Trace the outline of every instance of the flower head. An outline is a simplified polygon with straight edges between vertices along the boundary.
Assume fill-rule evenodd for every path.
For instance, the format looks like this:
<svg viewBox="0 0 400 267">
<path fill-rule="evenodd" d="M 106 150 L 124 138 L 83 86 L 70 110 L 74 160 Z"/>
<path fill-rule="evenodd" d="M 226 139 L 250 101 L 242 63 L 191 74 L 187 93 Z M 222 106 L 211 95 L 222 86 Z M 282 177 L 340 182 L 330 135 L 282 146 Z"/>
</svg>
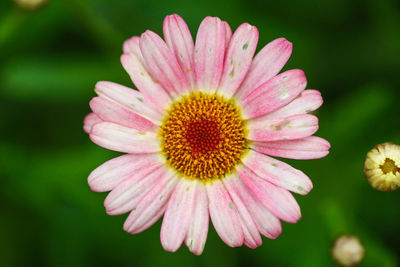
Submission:
<svg viewBox="0 0 400 267">
<path fill-rule="evenodd" d="M 393 143 L 387 142 L 376 146 L 371 150 L 367 154 L 364 164 L 364 173 L 372 187 L 378 190 L 383 191 L 392 191 L 400 187 L 400 146 Z"/>
<path fill-rule="evenodd" d="M 93 191 L 111 191 L 105 200 L 106 212 L 112 216 L 130 212 L 123 228 L 131 234 L 142 232 L 164 216 L 161 231 L 161 244 L 167 251 L 176 251 L 184 241 L 192 253 L 201 254 L 206 241 L 210 218 L 218 234 L 225 243 L 234 247 L 244 245 L 254 248 L 262 244 L 261 235 L 275 239 L 281 232 L 280 220 L 293 223 L 301 218 L 299 205 L 289 191 L 306 195 L 312 188 L 312 183 L 304 173 L 270 156 L 298 159 L 312 159 L 327 156 L 330 145 L 324 139 L 312 136 L 318 129 L 317 117 L 308 113 L 318 108 L 322 103 L 321 94 L 315 90 L 305 90 L 306 80 L 303 71 L 297 69 L 278 74 L 290 56 L 293 45 L 282 37 L 266 45 L 253 59 L 258 40 L 257 28 L 246 23 L 240 25 L 233 35 L 228 24 L 215 17 L 206 17 L 200 25 L 195 43 L 185 22 L 177 15 L 170 15 L 164 19 L 164 39 L 148 30 L 139 37 L 133 37 L 124 43 L 121 62 L 139 91 L 109 82 L 98 82 L 95 89 L 98 96 L 91 100 L 90 106 L 93 111 L 85 119 L 84 128 L 93 142 L 106 148 L 127 154 L 106 162 L 91 173 L 88 180 Z"/>
<path fill-rule="evenodd" d="M 334 240 L 331 250 L 332 258 L 341 266 L 355 266 L 359 264 L 363 259 L 365 253 L 364 248 L 357 236 L 351 235 L 341 235 Z"/>
<path fill-rule="evenodd" d="M 27 10 L 35 10 L 41 7 L 45 4 L 46 4 L 47 0 L 14 0 L 15 3 L 20 7 Z"/>
</svg>

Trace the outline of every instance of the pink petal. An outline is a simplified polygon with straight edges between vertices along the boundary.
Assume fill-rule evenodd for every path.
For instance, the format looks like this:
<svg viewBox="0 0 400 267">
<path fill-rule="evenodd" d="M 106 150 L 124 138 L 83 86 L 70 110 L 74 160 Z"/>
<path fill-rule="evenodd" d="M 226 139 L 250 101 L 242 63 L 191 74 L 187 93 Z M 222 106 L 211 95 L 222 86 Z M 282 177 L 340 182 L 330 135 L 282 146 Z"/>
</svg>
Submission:
<svg viewBox="0 0 400 267">
<path fill-rule="evenodd" d="M 311 180 L 302 172 L 296 169 L 285 163 L 267 156 L 263 154 L 250 150 L 243 161 L 244 165 L 250 169 L 261 178 L 265 180 L 278 186 L 297 193 L 304 195 L 308 193 L 313 187 Z"/>
<path fill-rule="evenodd" d="M 121 62 L 124 68 L 127 72 L 133 82 L 140 92 L 144 95 L 145 99 L 153 105 L 160 113 L 164 111 L 164 107 L 165 109 L 171 101 L 171 100 L 168 94 L 156 80 L 149 73 L 147 69 L 141 61 L 139 56 L 133 53 L 130 53 L 121 55 Z"/>
<path fill-rule="evenodd" d="M 317 109 L 322 105 L 323 101 L 320 92 L 316 90 L 306 90 L 301 93 L 301 95 L 285 106 L 271 113 L 267 114 L 262 117 L 264 119 L 281 118 L 299 114 L 305 114 L 313 111 Z"/>
<path fill-rule="evenodd" d="M 231 188 L 229 180 L 238 180 L 239 178 L 236 173 L 230 177 L 226 177 L 222 180 L 236 208 L 240 218 L 243 232 L 244 236 L 244 241 L 247 246 L 251 248 L 256 248 L 262 244 L 262 240 L 256 224 L 255 223 L 252 215 L 248 207 L 248 203 L 244 201 L 241 197 L 240 193 L 239 193 Z"/>
<path fill-rule="evenodd" d="M 238 176 L 233 176 L 224 178 L 223 182 L 230 194 L 236 194 L 240 199 L 246 206 L 251 215 L 254 222 L 257 226 L 258 231 L 263 235 L 269 238 L 273 239 L 280 235 L 282 229 L 280 221 L 275 216 L 271 214 L 268 210 L 254 195 L 250 190 L 243 182 Z"/>
<path fill-rule="evenodd" d="M 177 251 L 185 238 L 190 226 L 192 212 L 193 212 L 195 201 L 195 191 L 196 187 L 194 181 L 186 178 L 181 178 L 170 198 L 164 217 L 161 229 L 161 242 L 164 249 L 171 252 Z"/>
<path fill-rule="evenodd" d="M 283 220 L 290 223 L 294 223 L 298 221 L 301 217 L 300 208 L 296 201 L 289 191 L 280 187 L 274 185 L 263 179 L 259 177 L 247 168 L 244 167 L 240 169 L 239 168 L 238 172 L 243 181 L 264 206 L 274 215 Z"/>
<path fill-rule="evenodd" d="M 132 210 L 136 207 L 139 202 L 154 185 L 161 179 L 165 176 L 170 175 L 164 167 L 157 167 L 159 168 L 142 169 L 132 174 L 132 176 L 125 180 L 117 186 L 109 193 L 104 202 L 107 214 L 112 215 L 118 215 L 123 214 Z"/>
<path fill-rule="evenodd" d="M 132 79 L 137 87 L 139 86 L 135 82 L 142 84 L 144 89 L 143 89 L 145 97 L 152 103 L 160 104 L 164 105 L 170 101 L 168 95 L 162 87 L 158 82 L 149 72 L 144 59 L 142 52 L 140 48 L 140 37 L 134 36 L 124 42 L 123 46 L 123 50 L 124 54 L 133 54 L 134 58 L 130 59 L 129 60 L 129 56 L 126 60 L 137 65 L 135 66 L 129 66 L 129 64 L 124 67 L 131 76 Z M 158 96 L 158 92 L 160 97 L 165 98 L 167 102 L 163 103 L 154 99 Z M 158 110 L 163 112 L 163 109 Z M 132 78 L 131 72 L 134 76 Z M 121 56 L 121 62 L 123 62 Z M 134 81 L 133 78 L 137 78 Z M 160 108 L 158 105 L 156 108 Z M 128 71 L 128 66 L 130 68 Z"/>
<path fill-rule="evenodd" d="M 244 236 L 243 231 L 241 225 L 241 221 L 236 207 L 221 181 L 220 180 L 216 180 L 205 184 L 206 186 L 209 202 L 209 210 L 211 219 L 215 229 L 218 234 L 223 241 L 229 246 L 233 247 L 237 247 L 242 245 L 244 241 Z"/>
<path fill-rule="evenodd" d="M 140 47 L 140 37 L 136 36 L 134 36 L 124 42 L 123 45 L 123 52 L 124 54 L 133 53 L 137 56 L 138 56 L 141 62 L 144 63 L 144 59 L 141 52 Z"/>
<path fill-rule="evenodd" d="M 224 21 L 222 22 L 225 28 L 225 47 L 227 48 L 229 44 L 230 40 L 232 36 L 232 31 L 229 25 L 226 21 Z"/>
<path fill-rule="evenodd" d="M 302 139 L 291 140 L 287 140 L 270 142 L 252 142 L 250 146 L 255 150 L 259 152 L 273 156 L 286 158 L 297 159 L 315 159 L 325 157 L 329 152 L 330 145 L 328 141 L 319 137 L 314 136 L 310 136 Z"/>
<path fill-rule="evenodd" d="M 164 20 L 163 29 L 164 37 L 167 44 L 171 51 L 173 51 L 180 66 L 183 71 L 190 88 L 195 88 L 194 65 L 194 44 L 192 36 L 188 27 L 183 19 L 179 15 L 175 14 L 174 15 L 166 16 Z"/>
<path fill-rule="evenodd" d="M 146 229 L 158 220 L 163 213 L 160 212 L 165 210 L 166 206 L 172 193 L 176 186 L 178 179 L 171 170 L 168 174 L 161 177 L 157 183 L 143 198 L 132 211 L 129 215 L 127 219 L 124 224 L 124 230 L 132 234 L 138 233 Z"/>
<path fill-rule="evenodd" d="M 206 189 L 204 185 L 201 181 L 196 180 L 192 182 L 196 183 L 195 184 L 195 201 L 193 207 L 193 211 L 191 215 L 191 220 L 186 238 L 185 239 L 185 243 L 191 252 L 197 255 L 202 254 L 206 241 L 208 232 L 209 224 L 208 199 Z"/>
<path fill-rule="evenodd" d="M 136 229 L 129 233 L 131 233 L 133 234 L 142 232 L 146 230 L 153 225 L 164 215 L 166 207 L 166 203 L 162 208 L 158 210 L 156 214 L 152 217 L 145 223 Z"/>
<path fill-rule="evenodd" d="M 208 91 L 213 92 L 218 88 L 223 69 L 225 49 L 226 27 L 220 19 L 216 17 L 207 17 L 201 22 L 196 39 L 194 60 L 195 64 L 195 73 L 197 88 Z"/>
<path fill-rule="evenodd" d="M 112 82 L 100 81 L 95 85 L 95 90 L 98 95 L 111 101 L 119 104 L 127 108 L 132 110 L 143 117 L 148 119 L 157 124 L 161 124 L 161 113 L 157 112 L 157 109 L 146 100 L 144 95 L 137 91 L 132 89 Z"/>
<path fill-rule="evenodd" d="M 103 121 L 94 113 L 89 113 L 84 119 L 84 128 L 83 126 L 84 131 L 88 134 L 90 134 L 91 130 L 93 126 L 94 125 Z"/>
<path fill-rule="evenodd" d="M 140 46 L 147 68 L 152 75 L 166 90 L 173 97 L 189 89 L 190 87 L 188 82 L 175 56 L 162 39 L 158 35 L 151 31 L 148 30 L 141 35 Z"/>
<path fill-rule="evenodd" d="M 237 28 L 230 41 L 225 58 L 224 69 L 218 91 L 230 98 L 234 94 L 245 77 L 251 64 L 254 53 L 257 46 L 258 38 L 258 31 L 256 27 L 246 23 L 244 23 Z"/>
<path fill-rule="evenodd" d="M 249 121 L 248 127 L 249 131 L 248 139 L 255 141 L 270 141 L 285 140 L 298 139 L 310 136 L 314 134 L 318 129 L 318 119 L 316 116 L 309 114 L 305 114 L 301 115 L 296 115 L 284 118 L 272 119 L 266 119 L 262 118 Z"/>
<path fill-rule="evenodd" d="M 243 96 L 243 98 L 239 99 L 244 111 L 244 116 L 247 118 L 253 118 L 262 116 L 280 108 L 291 102 L 295 98 L 305 89 L 307 82 L 303 71 L 298 69 L 297 69 L 287 71 L 276 76 L 263 84 L 249 94 Z"/>
<path fill-rule="evenodd" d="M 94 125 L 90 134 L 91 140 L 98 145 L 108 149 L 120 152 L 131 153 L 147 153 L 158 152 L 162 148 L 160 148 L 156 133 L 148 132 L 142 132 L 116 124 L 108 122 L 102 122 Z"/>
<path fill-rule="evenodd" d="M 133 111 L 122 106 L 116 103 L 101 97 L 94 97 L 89 104 L 92 110 L 101 120 L 111 122 L 134 129 L 140 131 L 154 131 L 159 127 L 153 123 L 149 120 L 141 116 Z"/>
<path fill-rule="evenodd" d="M 277 75 L 286 63 L 290 56 L 292 51 L 292 43 L 288 42 L 285 38 L 278 38 L 268 44 L 255 56 L 248 73 L 240 88 L 237 93 L 239 98 L 244 97 L 276 75 Z"/>
<path fill-rule="evenodd" d="M 121 182 L 131 176 L 135 173 L 143 169 L 150 169 L 161 166 L 163 164 L 158 158 L 156 154 L 128 154 L 126 155 L 120 156 L 104 163 L 91 172 L 88 178 L 88 182 L 90 187 L 92 191 L 99 192 L 104 192 L 112 190 L 116 186 Z"/>
</svg>

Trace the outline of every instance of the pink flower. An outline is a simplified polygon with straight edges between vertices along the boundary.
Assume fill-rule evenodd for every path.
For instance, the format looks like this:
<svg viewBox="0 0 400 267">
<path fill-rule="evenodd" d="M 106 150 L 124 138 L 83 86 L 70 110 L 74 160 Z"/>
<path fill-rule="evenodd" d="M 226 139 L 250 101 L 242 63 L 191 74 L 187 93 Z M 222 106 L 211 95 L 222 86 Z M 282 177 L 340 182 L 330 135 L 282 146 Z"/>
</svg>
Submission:
<svg viewBox="0 0 400 267">
<path fill-rule="evenodd" d="M 281 220 L 291 223 L 297 222 L 301 217 L 299 205 L 289 191 L 305 195 L 312 189 L 312 183 L 304 173 L 270 156 L 298 159 L 312 159 L 326 156 L 330 147 L 328 141 L 312 135 L 318 130 L 318 118 L 308 113 L 317 109 L 322 103 L 321 94 L 315 90 L 306 90 L 306 79 L 302 70 L 294 69 L 278 74 L 290 56 L 293 45 L 282 37 L 266 45 L 253 59 L 258 40 L 257 28 L 246 23 L 241 24 L 233 35 L 228 24 L 215 17 L 206 17 L 201 24 L 194 44 L 190 31 L 182 18 L 178 14 L 165 17 L 163 28 L 165 41 L 153 32 L 147 31 L 139 37 L 133 37 L 124 43 L 121 62 L 139 91 L 109 82 L 97 82 L 95 90 L 98 96 L 89 101 L 92 112 L 85 118 L 84 128 L 93 142 L 105 148 L 126 153 L 101 165 L 90 174 L 88 181 L 92 190 L 98 192 L 111 191 L 104 202 L 107 213 L 113 216 L 130 212 L 123 229 L 132 234 L 141 232 L 148 228 L 164 215 L 161 230 L 161 244 L 166 251 L 176 251 L 184 241 L 192 253 L 202 254 L 207 237 L 210 218 L 218 234 L 227 245 L 234 247 L 245 245 L 252 248 L 262 245 L 262 235 L 274 240 L 281 232 Z"/>
</svg>

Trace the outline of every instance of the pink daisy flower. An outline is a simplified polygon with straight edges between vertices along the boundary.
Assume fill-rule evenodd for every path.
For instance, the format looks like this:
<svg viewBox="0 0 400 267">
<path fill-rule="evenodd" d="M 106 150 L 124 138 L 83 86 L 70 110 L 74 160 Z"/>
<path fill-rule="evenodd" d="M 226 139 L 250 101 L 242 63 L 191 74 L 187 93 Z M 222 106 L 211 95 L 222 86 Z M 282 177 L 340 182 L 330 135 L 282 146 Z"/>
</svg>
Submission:
<svg viewBox="0 0 400 267">
<path fill-rule="evenodd" d="M 312 183 L 304 173 L 270 156 L 297 159 L 314 159 L 326 156 L 330 147 L 328 141 L 312 135 L 318 130 L 318 118 L 308 113 L 317 109 L 323 102 L 320 93 L 315 90 L 306 90 L 306 79 L 302 70 L 294 69 L 278 74 L 289 58 L 292 50 L 292 44 L 282 37 L 268 44 L 253 58 L 258 40 L 258 32 L 256 27 L 243 22 L 233 34 L 228 24 L 215 17 L 206 17 L 200 25 L 195 44 L 184 20 L 178 14 L 165 17 L 163 28 L 164 40 L 152 31 L 147 31 L 139 37 L 133 37 L 124 43 L 121 61 L 139 92 L 115 83 L 101 81 L 96 84 L 95 90 L 98 96 L 89 101 L 92 112 L 85 118 L 84 128 L 93 142 L 105 148 L 126 153 L 101 165 L 90 174 L 88 181 L 92 190 L 98 192 L 111 191 L 104 202 L 107 213 L 111 215 L 129 214 L 123 226 L 126 231 L 133 234 L 141 232 L 150 227 L 163 216 L 161 231 L 161 244 L 166 251 L 176 251 L 184 241 L 193 254 L 201 254 L 204 248 L 208 232 L 210 218 L 218 235 L 228 245 L 234 247 L 245 245 L 253 249 L 262 244 L 262 236 L 273 239 L 281 233 L 281 220 L 291 223 L 297 222 L 301 216 L 299 205 L 289 191 L 305 195 L 312 189 Z"/>
</svg>

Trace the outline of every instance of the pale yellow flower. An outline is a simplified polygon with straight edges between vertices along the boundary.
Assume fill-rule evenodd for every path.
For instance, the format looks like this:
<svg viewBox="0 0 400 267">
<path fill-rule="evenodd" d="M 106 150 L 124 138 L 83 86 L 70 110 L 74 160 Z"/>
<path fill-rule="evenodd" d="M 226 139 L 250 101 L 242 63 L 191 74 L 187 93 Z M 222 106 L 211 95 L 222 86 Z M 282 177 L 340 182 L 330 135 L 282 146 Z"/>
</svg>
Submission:
<svg viewBox="0 0 400 267">
<path fill-rule="evenodd" d="M 393 143 L 387 142 L 376 146 L 371 150 L 367 154 L 366 159 L 364 163 L 364 173 L 372 187 L 378 190 L 383 191 L 392 191 L 400 187 L 400 146 Z"/>
<path fill-rule="evenodd" d="M 14 0 L 15 3 L 20 7 L 24 9 L 33 10 L 34 10 L 40 7 L 48 1 L 46 0 Z"/>
<path fill-rule="evenodd" d="M 351 235 L 342 235 L 335 239 L 332 247 L 331 252 L 333 258 L 339 265 L 344 266 L 355 266 L 359 264 L 363 260 L 365 252 L 363 246 L 357 236 Z"/>
</svg>

